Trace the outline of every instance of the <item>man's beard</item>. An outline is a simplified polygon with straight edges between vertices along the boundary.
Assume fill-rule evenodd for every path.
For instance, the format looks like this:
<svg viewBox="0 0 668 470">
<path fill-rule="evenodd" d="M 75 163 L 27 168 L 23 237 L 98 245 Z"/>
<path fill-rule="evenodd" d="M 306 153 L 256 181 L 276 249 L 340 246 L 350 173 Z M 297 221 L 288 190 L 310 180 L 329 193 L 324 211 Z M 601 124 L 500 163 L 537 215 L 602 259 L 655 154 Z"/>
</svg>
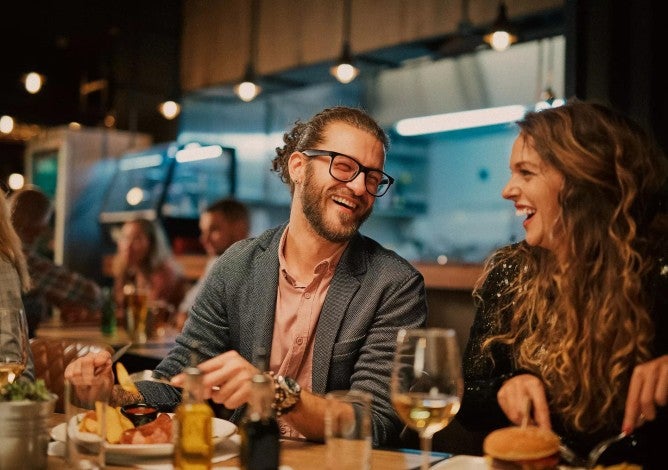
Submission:
<svg viewBox="0 0 668 470">
<path fill-rule="evenodd" d="M 369 207 L 367 211 L 360 216 L 356 216 L 353 214 L 338 214 L 340 225 L 329 223 L 325 220 L 326 206 L 329 197 L 321 192 L 314 182 L 314 177 L 312 167 L 308 165 L 305 172 L 305 181 L 301 199 L 304 215 L 318 235 L 331 242 L 338 243 L 346 242 L 352 238 L 366 219 L 371 215 L 373 206 Z"/>
</svg>

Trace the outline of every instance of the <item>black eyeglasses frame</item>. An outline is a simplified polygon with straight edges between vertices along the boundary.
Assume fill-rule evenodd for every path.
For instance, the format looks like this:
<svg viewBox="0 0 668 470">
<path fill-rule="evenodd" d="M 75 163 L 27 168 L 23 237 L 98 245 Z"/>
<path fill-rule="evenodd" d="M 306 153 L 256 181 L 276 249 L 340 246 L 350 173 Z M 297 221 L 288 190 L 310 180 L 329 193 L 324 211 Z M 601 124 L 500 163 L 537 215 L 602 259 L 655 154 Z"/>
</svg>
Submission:
<svg viewBox="0 0 668 470">
<path fill-rule="evenodd" d="M 362 164 L 355 158 L 349 155 L 338 152 L 318 149 L 306 149 L 298 151 L 309 158 L 321 156 L 327 156 L 331 158 L 329 168 L 329 174 L 338 181 L 343 182 L 349 182 L 354 180 L 360 173 L 364 173 L 365 177 L 365 190 L 371 195 L 375 197 L 381 197 L 386 194 L 390 187 L 395 181 L 393 177 L 381 170 L 368 167 Z M 357 164 L 358 168 L 357 172 L 349 179 L 345 180 L 337 177 L 332 173 L 332 165 L 336 156 L 342 156 L 348 158 Z M 380 173 L 388 180 L 383 192 L 376 194 L 370 191 L 369 190 L 366 183 L 366 177 L 371 171 Z"/>
</svg>

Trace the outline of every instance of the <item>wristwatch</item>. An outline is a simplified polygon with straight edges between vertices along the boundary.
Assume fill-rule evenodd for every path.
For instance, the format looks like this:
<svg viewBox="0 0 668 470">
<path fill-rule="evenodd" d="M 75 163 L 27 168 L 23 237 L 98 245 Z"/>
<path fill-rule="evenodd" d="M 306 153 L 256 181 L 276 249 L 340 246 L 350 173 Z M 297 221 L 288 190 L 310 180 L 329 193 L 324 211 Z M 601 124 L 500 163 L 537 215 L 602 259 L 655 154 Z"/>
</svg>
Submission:
<svg viewBox="0 0 668 470">
<path fill-rule="evenodd" d="M 277 417 L 287 414 L 289 412 L 296 406 L 300 399 L 301 387 L 294 379 L 280 375 L 275 376 L 272 371 L 269 374 L 273 380 L 275 392 L 272 407 L 274 410 Z"/>
</svg>

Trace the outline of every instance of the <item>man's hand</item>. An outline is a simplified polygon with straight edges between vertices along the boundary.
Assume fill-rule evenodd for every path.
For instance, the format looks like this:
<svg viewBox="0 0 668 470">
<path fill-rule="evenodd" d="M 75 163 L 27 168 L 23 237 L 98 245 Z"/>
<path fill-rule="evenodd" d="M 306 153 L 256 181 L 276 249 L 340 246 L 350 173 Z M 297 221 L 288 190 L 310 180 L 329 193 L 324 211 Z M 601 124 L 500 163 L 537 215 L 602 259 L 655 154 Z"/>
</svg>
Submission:
<svg viewBox="0 0 668 470">
<path fill-rule="evenodd" d="M 510 421 L 517 425 L 521 424 L 526 413 L 527 403 L 527 399 L 530 403 L 531 415 L 528 421 L 534 423 L 540 427 L 551 429 L 551 425 L 547 401 L 543 384 L 540 379 L 530 374 L 522 374 L 511 378 L 502 385 L 497 394 L 497 399 L 500 406 Z"/>
<path fill-rule="evenodd" d="M 111 354 L 107 351 L 102 351 L 95 353 L 90 353 L 82 357 L 76 359 L 69 363 L 66 368 L 64 374 L 65 379 L 76 385 L 94 385 L 94 383 L 102 378 L 110 379 L 113 384 L 114 378 L 112 366 Z"/>
<path fill-rule="evenodd" d="M 223 404 L 227 409 L 234 409 L 246 403 L 250 399 L 252 377 L 260 371 L 235 351 L 228 351 L 220 355 L 201 363 L 197 366 L 203 373 L 204 399 L 211 398 L 214 402 Z M 175 376 L 170 380 L 174 386 L 182 387 L 186 376 L 182 373 Z"/>
</svg>

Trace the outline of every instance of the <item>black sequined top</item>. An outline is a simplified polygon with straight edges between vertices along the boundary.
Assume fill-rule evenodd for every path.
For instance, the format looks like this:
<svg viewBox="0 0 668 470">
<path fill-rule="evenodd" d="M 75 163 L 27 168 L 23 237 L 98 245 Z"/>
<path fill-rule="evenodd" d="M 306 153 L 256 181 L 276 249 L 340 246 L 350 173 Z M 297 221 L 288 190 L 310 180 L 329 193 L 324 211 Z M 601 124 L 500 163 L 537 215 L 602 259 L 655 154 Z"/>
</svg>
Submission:
<svg viewBox="0 0 668 470">
<path fill-rule="evenodd" d="M 481 302 L 478 303 L 476 313 L 463 359 L 465 389 L 461 408 L 456 418 L 463 427 L 461 432 L 468 431 L 479 440 L 473 448 L 480 450 L 483 437 L 491 431 L 498 428 L 511 425 L 499 406 L 496 395 L 503 382 L 513 376 L 525 372 L 517 370 L 511 346 L 497 344 L 491 345 L 491 351 L 483 350 L 482 343 L 499 328 L 497 317 L 502 314 L 501 328 L 505 327 L 511 316 L 507 306 L 507 299 L 502 298 L 501 287 L 508 284 L 518 274 L 519 265 L 505 262 L 495 266 L 488 276 L 480 292 Z M 662 255 L 656 256 L 657 264 L 645 287 L 653 300 L 652 317 L 656 329 L 653 348 L 655 357 L 668 353 L 668 257 L 665 250 L 660 250 Z M 553 413 L 551 417 L 553 429 L 569 445 L 585 456 L 591 447 L 604 438 L 619 432 L 620 423 L 612 423 L 604 429 L 595 433 L 579 433 L 566 428 L 559 417 Z M 647 428 L 652 428 L 653 433 L 666 431 L 667 422 L 665 406 L 659 418 Z M 436 450 L 439 446 L 437 437 L 433 445 Z M 457 449 L 449 448 L 448 451 L 459 453 Z M 463 451 L 471 452 L 470 447 Z"/>
</svg>

